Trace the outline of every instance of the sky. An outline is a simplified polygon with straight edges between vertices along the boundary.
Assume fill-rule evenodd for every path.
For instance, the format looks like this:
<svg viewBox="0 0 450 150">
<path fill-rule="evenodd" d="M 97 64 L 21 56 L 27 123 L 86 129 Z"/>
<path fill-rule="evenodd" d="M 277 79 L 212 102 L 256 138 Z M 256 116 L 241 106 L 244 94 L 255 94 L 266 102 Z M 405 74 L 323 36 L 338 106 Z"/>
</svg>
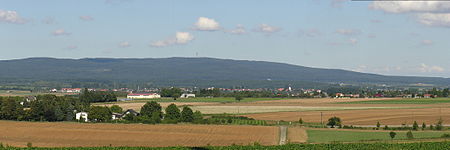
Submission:
<svg viewBox="0 0 450 150">
<path fill-rule="evenodd" d="M 450 2 L 438 1 L 385 1 L 381 2 L 337 0 L 162 0 L 0 0 L 0 60 L 16 59 L 34 57 L 77 58 L 156 58 L 179 57 L 209 57 L 229 59 L 266 61 L 279 62 L 312 67 L 343 69 L 355 71 L 388 75 L 450 77 L 450 44 L 449 40 L 450 30 Z"/>
</svg>

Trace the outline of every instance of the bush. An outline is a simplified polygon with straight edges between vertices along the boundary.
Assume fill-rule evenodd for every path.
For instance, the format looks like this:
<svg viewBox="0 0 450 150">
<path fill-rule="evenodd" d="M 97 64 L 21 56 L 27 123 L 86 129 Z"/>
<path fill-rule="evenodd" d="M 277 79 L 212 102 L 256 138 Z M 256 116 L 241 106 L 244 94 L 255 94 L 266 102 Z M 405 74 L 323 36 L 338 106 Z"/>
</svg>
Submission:
<svg viewBox="0 0 450 150">
<path fill-rule="evenodd" d="M 411 130 L 407 132 L 406 135 L 407 139 L 414 139 L 414 137 L 412 131 Z"/>
<path fill-rule="evenodd" d="M 416 121 L 415 122 L 414 120 L 413 127 L 412 126 L 413 130 L 417 131 L 419 127 Z"/>
<path fill-rule="evenodd" d="M 389 136 L 392 138 L 390 139 L 394 139 L 396 135 L 396 133 L 392 131 L 389 133 Z"/>
<path fill-rule="evenodd" d="M 327 125 L 330 126 L 332 127 L 330 128 L 334 128 L 335 126 L 339 126 L 340 128 L 342 121 L 341 123 L 341 119 L 338 117 L 331 117 L 333 118 L 329 118 L 328 121 Z"/>
<path fill-rule="evenodd" d="M 444 138 L 450 138 L 450 134 L 448 133 L 443 134 L 441 137 Z"/>
</svg>

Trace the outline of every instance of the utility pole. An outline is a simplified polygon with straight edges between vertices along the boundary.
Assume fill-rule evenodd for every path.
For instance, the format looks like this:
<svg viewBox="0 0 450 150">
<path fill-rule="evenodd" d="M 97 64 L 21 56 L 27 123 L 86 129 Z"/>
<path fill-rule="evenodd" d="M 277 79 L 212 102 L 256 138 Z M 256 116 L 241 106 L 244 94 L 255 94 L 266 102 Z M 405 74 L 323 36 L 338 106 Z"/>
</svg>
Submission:
<svg viewBox="0 0 450 150">
<path fill-rule="evenodd" d="M 323 113 L 321 111 L 321 124 L 323 128 L 323 118 L 322 120 L 323 116 Z"/>
</svg>

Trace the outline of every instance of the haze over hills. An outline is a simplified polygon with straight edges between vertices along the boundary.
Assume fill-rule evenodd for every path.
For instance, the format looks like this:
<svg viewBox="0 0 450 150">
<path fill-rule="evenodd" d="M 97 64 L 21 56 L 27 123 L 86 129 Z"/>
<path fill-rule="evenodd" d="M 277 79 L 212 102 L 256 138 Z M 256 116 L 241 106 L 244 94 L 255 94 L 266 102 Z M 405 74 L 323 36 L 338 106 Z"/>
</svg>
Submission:
<svg viewBox="0 0 450 150">
<path fill-rule="evenodd" d="M 364 84 L 415 84 L 419 83 L 446 86 L 450 85 L 450 79 L 446 78 L 432 77 L 417 77 L 395 76 L 389 76 L 349 71 L 338 69 L 327 69 L 313 68 L 282 63 L 259 61 L 236 60 L 209 58 L 176 58 L 156 58 L 134 59 L 102 58 L 67 59 L 45 58 L 32 58 L 0 61 L 0 79 L 55 80 L 70 80 L 74 79 L 78 80 L 131 81 L 173 81 L 182 80 L 186 81 L 205 80 L 213 82 L 218 81 L 232 80 L 241 81 L 299 81 L 321 83 L 341 83 Z"/>
</svg>

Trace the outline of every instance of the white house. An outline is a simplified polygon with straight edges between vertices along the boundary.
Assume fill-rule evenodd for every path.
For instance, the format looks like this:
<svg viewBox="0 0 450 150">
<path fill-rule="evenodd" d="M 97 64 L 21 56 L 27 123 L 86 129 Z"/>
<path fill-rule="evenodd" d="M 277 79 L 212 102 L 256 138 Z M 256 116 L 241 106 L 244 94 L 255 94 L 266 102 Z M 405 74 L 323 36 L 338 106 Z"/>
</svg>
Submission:
<svg viewBox="0 0 450 150">
<path fill-rule="evenodd" d="M 88 120 L 88 113 L 86 112 L 79 112 L 77 113 L 76 114 L 76 120 L 83 121 L 83 122 L 87 122 Z"/>
<path fill-rule="evenodd" d="M 183 94 L 179 97 L 182 98 L 195 98 L 195 94 Z"/>
<path fill-rule="evenodd" d="M 155 93 L 137 93 L 133 94 L 129 94 L 127 95 L 127 99 L 147 99 L 156 98 L 160 98 L 161 96 L 159 94 Z"/>
</svg>

